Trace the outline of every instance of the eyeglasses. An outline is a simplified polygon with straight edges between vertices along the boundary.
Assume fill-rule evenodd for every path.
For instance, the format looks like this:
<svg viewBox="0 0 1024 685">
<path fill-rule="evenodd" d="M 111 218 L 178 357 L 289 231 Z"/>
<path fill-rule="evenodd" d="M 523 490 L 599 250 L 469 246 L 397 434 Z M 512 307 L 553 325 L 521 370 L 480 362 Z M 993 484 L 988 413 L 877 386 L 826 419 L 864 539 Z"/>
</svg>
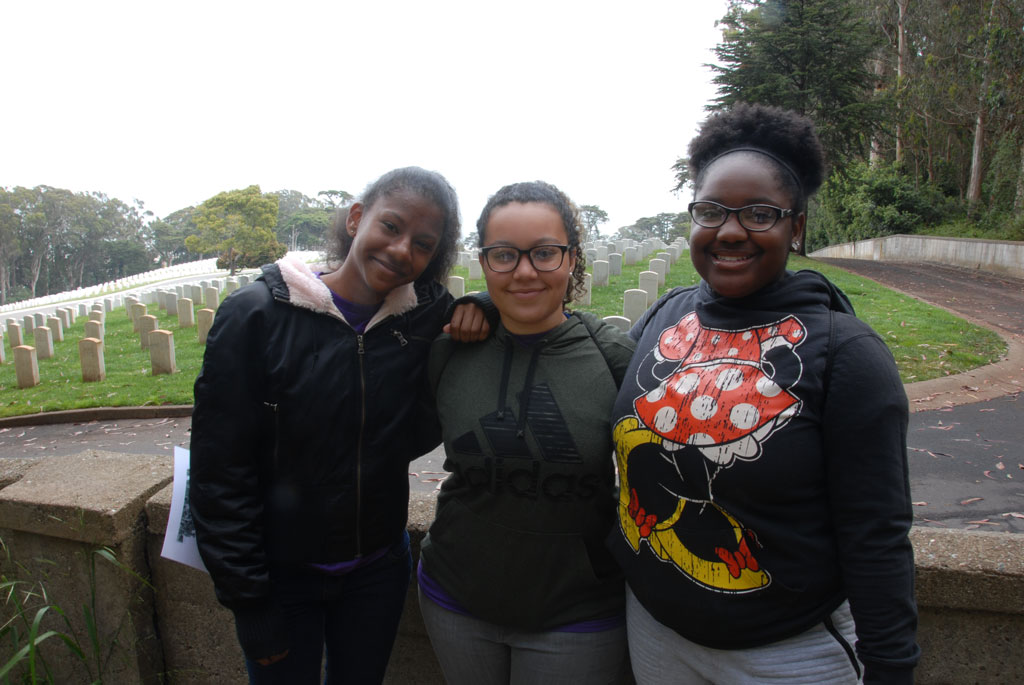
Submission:
<svg viewBox="0 0 1024 685">
<path fill-rule="evenodd" d="M 488 267 L 493 271 L 499 273 L 505 273 L 515 271 L 520 262 L 522 255 L 527 255 L 532 266 L 537 272 L 548 272 L 557 270 L 563 263 L 565 254 L 569 247 L 568 245 L 549 244 L 551 245 L 538 245 L 525 250 L 510 246 L 493 246 L 482 248 L 481 251 Z"/>
<path fill-rule="evenodd" d="M 730 214 L 736 213 L 742 227 L 749 231 L 758 232 L 770 230 L 781 218 L 794 214 L 794 210 L 781 208 L 764 204 L 757 204 L 736 208 L 731 208 L 711 201 L 690 202 L 688 209 L 693 222 L 704 228 L 717 228 L 726 223 Z"/>
</svg>

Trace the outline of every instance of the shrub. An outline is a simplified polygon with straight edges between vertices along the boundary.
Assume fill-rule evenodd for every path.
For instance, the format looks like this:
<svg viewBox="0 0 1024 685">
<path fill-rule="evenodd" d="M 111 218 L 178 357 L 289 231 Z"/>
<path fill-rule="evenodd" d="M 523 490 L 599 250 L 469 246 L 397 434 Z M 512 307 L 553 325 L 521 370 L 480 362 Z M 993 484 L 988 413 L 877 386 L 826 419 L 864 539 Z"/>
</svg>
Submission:
<svg viewBox="0 0 1024 685">
<path fill-rule="evenodd" d="M 809 234 L 811 249 L 825 245 L 895 234 L 913 234 L 945 218 L 949 212 L 958 212 L 956 202 L 945 197 L 935 186 L 928 184 L 917 184 L 895 164 L 880 164 L 872 167 L 863 162 L 850 167 L 845 175 L 833 174 L 821 192 L 814 217 L 816 229 Z"/>
</svg>

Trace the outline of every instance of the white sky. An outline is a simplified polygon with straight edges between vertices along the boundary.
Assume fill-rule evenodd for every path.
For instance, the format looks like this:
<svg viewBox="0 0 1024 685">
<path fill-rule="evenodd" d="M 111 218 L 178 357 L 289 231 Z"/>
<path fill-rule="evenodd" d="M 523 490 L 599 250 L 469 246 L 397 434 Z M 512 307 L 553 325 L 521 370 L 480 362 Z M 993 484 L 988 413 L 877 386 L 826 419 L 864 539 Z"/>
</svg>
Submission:
<svg viewBox="0 0 1024 685">
<path fill-rule="evenodd" d="M 635 3 L 567 0 L 486 0 L 279 2 L 192 1 L 160 2 L 10 0 L 4 3 L 0 42 L 3 100 L 0 110 L 0 187 L 47 185 L 78 191 L 99 191 L 128 203 L 137 198 L 160 217 L 226 190 L 258 184 L 264 192 L 292 188 L 310 196 L 329 188 L 359 194 L 367 183 L 391 168 L 412 164 L 441 171 L 459 192 L 465 233 L 469 233 L 486 198 L 507 182 L 540 179 L 555 183 L 579 204 L 597 204 L 609 214 L 605 235 L 644 216 L 683 211 L 689 199 L 671 194 L 673 162 L 684 153 L 714 93 L 708 64 L 721 34 L 713 25 L 726 11 L 725 0 L 641 0 Z"/>
</svg>

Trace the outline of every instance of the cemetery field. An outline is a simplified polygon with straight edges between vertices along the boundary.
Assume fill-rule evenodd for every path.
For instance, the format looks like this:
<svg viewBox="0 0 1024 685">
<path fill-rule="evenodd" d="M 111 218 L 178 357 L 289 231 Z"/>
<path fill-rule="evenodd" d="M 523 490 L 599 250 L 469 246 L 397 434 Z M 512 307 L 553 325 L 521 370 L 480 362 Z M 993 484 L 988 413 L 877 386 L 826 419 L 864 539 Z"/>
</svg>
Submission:
<svg viewBox="0 0 1024 685">
<path fill-rule="evenodd" d="M 8 338 L 4 338 L 5 363 L 0 366 L 0 417 L 97 406 L 136 406 L 193 403 L 192 386 L 202 362 L 204 347 L 198 342 L 197 327 L 179 328 L 176 318 L 152 305 L 149 310 L 159 318 L 158 328 L 173 331 L 177 373 L 152 376 L 149 351 L 144 350 L 123 307 L 106 314 L 104 352 L 107 378 L 99 382 L 83 383 L 77 343 L 84 335 L 85 317 L 79 317 L 64 333 L 64 342 L 54 342 L 54 358 L 38 360 L 40 385 L 19 390 Z M 968 323 L 944 311 L 885 288 L 869 280 L 811 260 L 795 257 L 789 261 L 792 269 L 811 268 L 822 272 L 846 292 L 859 315 L 880 334 L 893 352 L 904 383 L 954 374 L 995 361 L 1005 352 L 1005 344 L 995 333 Z M 623 266 L 621 275 L 610 276 L 610 285 L 593 289 L 590 305 L 577 307 L 601 316 L 623 315 L 623 291 L 637 287 L 639 273 L 648 269 L 645 265 Z M 672 265 L 661 292 L 679 285 L 692 285 L 700 281 L 685 252 L 679 261 Z M 485 289 L 484 279 L 466 281 L 466 292 Z M 458 267 L 454 274 L 466 278 L 469 270 Z"/>
<path fill-rule="evenodd" d="M 118 308 L 106 314 L 103 343 L 106 379 L 98 382 L 83 383 L 79 356 L 78 341 L 83 338 L 87 317 L 79 316 L 64 333 L 64 342 L 53 342 L 54 358 L 38 360 L 39 385 L 19 390 L 13 356 L 5 336 L 6 362 L 0 368 L 0 417 L 89 407 L 142 406 L 192 403 L 192 386 L 201 364 L 204 347 L 198 343 L 197 327 L 179 328 L 176 316 L 172 316 L 152 305 L 148 308 L 158 317 L 158 328 L 173 332 L 177 373 L 152 376 L 149 349 L 142 349 L 139 334 L 133 331 L 133 325 L 124 308 Z"/>
</svg>

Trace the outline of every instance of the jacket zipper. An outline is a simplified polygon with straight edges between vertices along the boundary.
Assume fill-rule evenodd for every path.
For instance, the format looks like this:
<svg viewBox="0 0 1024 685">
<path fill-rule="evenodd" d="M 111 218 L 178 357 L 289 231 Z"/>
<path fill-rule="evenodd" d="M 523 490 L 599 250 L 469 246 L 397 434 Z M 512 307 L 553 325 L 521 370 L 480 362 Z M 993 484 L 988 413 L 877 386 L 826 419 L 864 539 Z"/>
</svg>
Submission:
<svg viewBox="0 0 1024 685">
<path fill-rule="evenodd" d="M 359 434 L 357 449 L 356 474 L 356 503 L 357 507 L 356 518 L 356 558 L 360 558 L 362 554 L 361 535 L 361 516 L 362 512 L 361 495 L 361 487 L 362 483 L 361 472 L 366 414 L 366 393 L 365 370 L 364 362 L 365 358 L 364 334 L 357 334 L 357 352 L 359 364 L 360 391 L 360 398 L 361 406 Z"/>
<path fill-rule="evenodd" d="M 279 472 L 280 422 L 280 417 L 277 403 L 273 403 L 264 401 L 264 405 L 270 409 L 274 416 L 274 439 L 272 455 L 272 461 L 275 473 Z"/>
</svg>

